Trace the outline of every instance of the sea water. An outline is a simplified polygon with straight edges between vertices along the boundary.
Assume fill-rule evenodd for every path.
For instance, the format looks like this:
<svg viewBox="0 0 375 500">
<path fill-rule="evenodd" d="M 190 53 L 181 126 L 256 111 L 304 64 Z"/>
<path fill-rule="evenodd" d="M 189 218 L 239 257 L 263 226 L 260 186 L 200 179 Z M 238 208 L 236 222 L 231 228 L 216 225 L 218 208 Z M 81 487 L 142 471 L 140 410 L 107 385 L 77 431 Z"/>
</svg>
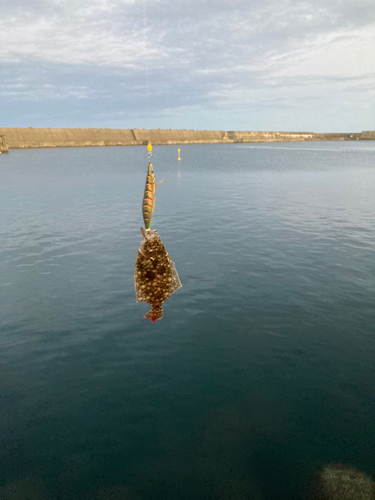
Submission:
<svg viewBox="0 0 375 500">
<path fill-rule="evenodd" d="M 141 206 L 147 167 L 147 147 L 121 147 L 14 150 L 0 156 L 0 498 L 45 499 L 208 499 L 288 500 L 302 498 L 312 470 L 325 461 L 348 464 L 370 475 L 375 466 L 375 149 L 373 142 L 301 143 L 153 146 L 153 159 L 156 181 L 169 177 L 157 190 L 153 222 L 175 264 L 183 286 L 164 305 L 164 318 L 154 324 L 142 318 L 150 306 L 135 303 L 133 276 L 142 222 Z M 178 147 L 183 160 L 177 162 Z"/>
</svg>

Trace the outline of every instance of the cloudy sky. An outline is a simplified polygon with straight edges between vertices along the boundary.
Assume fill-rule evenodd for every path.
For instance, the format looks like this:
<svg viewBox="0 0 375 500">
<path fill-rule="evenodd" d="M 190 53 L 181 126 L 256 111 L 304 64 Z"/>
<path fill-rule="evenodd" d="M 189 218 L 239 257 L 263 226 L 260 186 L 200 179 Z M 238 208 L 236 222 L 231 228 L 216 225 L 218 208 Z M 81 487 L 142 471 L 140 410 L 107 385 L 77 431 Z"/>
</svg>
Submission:
<svg viewBox="0 0 375 500">
<path fill-rule="evenodd" d="M 375 130 L 375 0 L 47 0 L 0 0 L 0 126 L 144 128 L 185 128 L 231 130 L 273 130 L 322 132 Z"/>
</svg>

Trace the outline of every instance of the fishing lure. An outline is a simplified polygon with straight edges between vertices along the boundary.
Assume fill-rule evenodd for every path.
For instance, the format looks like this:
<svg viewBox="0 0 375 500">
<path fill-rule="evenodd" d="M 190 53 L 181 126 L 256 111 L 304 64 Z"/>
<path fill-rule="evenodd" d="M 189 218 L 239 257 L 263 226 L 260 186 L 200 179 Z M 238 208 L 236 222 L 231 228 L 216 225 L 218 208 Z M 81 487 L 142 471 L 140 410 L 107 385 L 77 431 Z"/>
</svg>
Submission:
<svg viewBox="0 0 375 500">
<path fill-rule="evenodd" d="M 178 289 L 182 286 L 176 269 L 174 263 L 169 256 L 159 235 L 156 230 L 151 230 L 151 222 L 155 204 L 155 189 L 167 178 L 165 178 L 156 185 L 151 160 L 152 145 L 148 144 L 148 155 L 149 159 L 147 177 L 142 206 L 142 210 L 145 227 L 140 229 L 143 237 L 139 248 L 135 265 L 134 282 L 136 297 L 136 302 L 144 301 L 151 306 L 150 311 L 143 317 L 150 319 L 154 322 L 162 318 L 163 314 L 162 304 Z"/>
<path fill-rule="evenodd" d="M 152 147 L 150 143 L 148 146 L 149 157 L 148 170 L 146 178 L 146 182 L 142 206 L 142 211 L 144 222 L 146 232 L 151 229 L 151 224 L 155 203 L 155 190 L 167 177 L 162 180 L 155 186 L 155 178 L 151 161 L 151 155 Z"/>
</svg>

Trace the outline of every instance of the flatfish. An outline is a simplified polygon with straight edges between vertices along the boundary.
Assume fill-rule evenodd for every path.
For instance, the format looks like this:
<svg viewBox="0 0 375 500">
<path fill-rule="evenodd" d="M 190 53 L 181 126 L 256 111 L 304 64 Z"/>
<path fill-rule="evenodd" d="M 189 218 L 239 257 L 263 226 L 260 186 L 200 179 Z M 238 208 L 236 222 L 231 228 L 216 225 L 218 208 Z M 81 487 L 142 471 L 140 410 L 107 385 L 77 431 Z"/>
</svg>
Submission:
<svg viewBox="0 0 375 500">
<path fill-rule="evenodd" d="M 145 302 L 151 306 L 151 310 L 143 317 L 155 321 L 162 318 L 163 314 L 162 304 L 177 290 L 182 286 L 176 269 L 174 263 L 169 256 L 159 235 L 156 230 L 150 230 L 146 231 L 141 227 L 143 239 L 140 245 L 135 265 L 135 271 L 134 280 L 136 296 L 136 302 Z"/>
</svg>

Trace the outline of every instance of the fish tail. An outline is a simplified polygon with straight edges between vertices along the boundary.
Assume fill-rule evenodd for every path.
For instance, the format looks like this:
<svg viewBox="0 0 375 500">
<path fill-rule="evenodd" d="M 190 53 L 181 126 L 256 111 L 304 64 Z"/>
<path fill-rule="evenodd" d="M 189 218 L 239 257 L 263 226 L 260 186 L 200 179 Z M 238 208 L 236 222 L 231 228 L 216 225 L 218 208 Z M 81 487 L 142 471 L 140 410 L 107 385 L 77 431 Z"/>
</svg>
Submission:
<svg viewBox="0 0 375 500">
<path fill-rule="evenodd" d="M 144 318 L 149 319 L 150 319 L 154 322 L 157 320 L 161 319 L 163 315 L 163 310 L 161 305 L 159 306 L 153 306 L 151 310 L 144 316 Z"/>
</svg>

